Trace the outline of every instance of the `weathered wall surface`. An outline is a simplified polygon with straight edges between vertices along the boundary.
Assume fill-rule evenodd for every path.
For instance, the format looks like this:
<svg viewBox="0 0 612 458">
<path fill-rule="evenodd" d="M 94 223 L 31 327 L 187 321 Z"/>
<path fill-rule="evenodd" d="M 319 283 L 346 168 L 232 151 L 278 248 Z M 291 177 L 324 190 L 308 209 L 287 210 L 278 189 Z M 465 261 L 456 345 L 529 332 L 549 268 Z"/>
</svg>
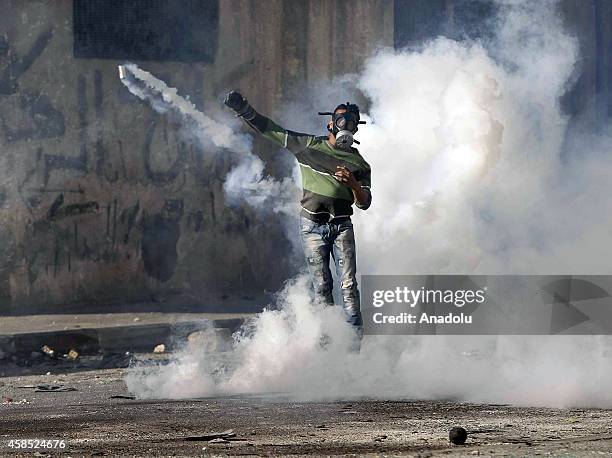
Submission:
<svg viewBox="0 0 612 458">
<path fill-rule="evenodd" d="M 573 87 L 566 95 L 563 100 L 564 107 L 568 112 L 579 115 L 582 122 L 600 129 L 608 124 L 612 114 L 612 3 L 608 0 L 562 0 L 560 4 L 561 11 L 570 30 L 574 31 L 580 40 L 581 50 L 581 58 L 578 66 L 577 79 Z"/>
<path fill-rule="evenodd" d="M 113 301 L 141 300 L 153 293 L 187 292 L 196 302 L 209 293 L 237 292 L 247 294 L 276 289 L 288 274 L 296 270 L 296 262 L 285 254 L 290 246 L 277 223 L 260 219 L 248 208 L 229 208 L 225 202 L 221 183 L 232 162 L 221 155 L 209 156 L 180 140 L 176 126 L 131 95 L 118 80 L 116 67 L 120 60 L 73 57 L 72 1 L 0 0 L 0 34 L 0 313 L 19 313 L 71 303 L 98 304 Z M 279 0 L 221 0 L 218 4 L 218 46 L 212 63 L 190 62 L 134 61 L 187 94 L 199 107 L 217 103 L 225 89 L 239 86 L 262 111 L 272 113 L 285 97 L 290 97 L 296 86 L 358 69 L 372 48 L 393 43 L 393 1 L 387 0 L 348 2 L 321 0 L 294 2 Z"/>
<path fill-rule="evenodd" d="M 231 208 L 225 203 L 222 181 L 232 164 L 230 156 L 210 155 L 182 141 L 175 125 L 130 94 L 118 80 L 116 66 L 124 59 L 74 58 L 73 2 L 69 0 L 0 0 L 0 261 L 0 313 L 21 313 L 46 307 L 49 311 L 73 302 L 87 305 L 147 299 L 153 294 L 185 293 L 195 302 L 206 301 L 206 295 L 229 293 L 250 294 L 276 290 L 285 278 L 295 272 L 300 260 L 294 255 L 279 222 L 260 217 L 247 207 Z M 185 63 L 170 59 L 142 60 L 126 56 L 182 91 L 199 107 L 219 107 L 219 99 L 227 89 L 239 87 L 260 111 L 274 115 L 290 100 L 304 101 L 304 91 L 336 75 L 358 71 L 364 60 L 379 46 L 403 46 L 443 33 L 453 37 L 477 30 L 491 7 L 485 0 L 347 0 L 206 0 L 217 13 L 210 41 L 211 55 Z M 560 9 L 582 40 L 583 56 L 581 77 L 565 102 L 569 110 L 595 120 L 608 119 L 612 112 L 610 57 L 612 3 L 605 0 L 562 0 Z M 144 15 L 153 15 L 152 4 L 185 5 L 179 0 L 130 0 L 130 4 L 140 4 Z M 272 160 L 276 150 L 257 140 L 257 152 Z M 135 47 L 143 51 L 152 45 L 145 39 Z M 286 173 L 270 160 L 272 173 Z M 180 26 L 168 36 L 182 36 Z"/>
</svg>

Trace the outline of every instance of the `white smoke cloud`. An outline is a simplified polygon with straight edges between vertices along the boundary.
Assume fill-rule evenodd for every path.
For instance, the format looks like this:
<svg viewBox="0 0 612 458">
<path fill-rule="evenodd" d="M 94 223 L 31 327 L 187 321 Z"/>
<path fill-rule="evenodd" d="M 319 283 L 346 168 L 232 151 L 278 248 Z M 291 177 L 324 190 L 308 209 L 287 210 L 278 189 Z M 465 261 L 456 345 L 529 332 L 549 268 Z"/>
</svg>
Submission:
<svg viewBox="0 0 612 458">
<path fill-rule="evenodd" d="M 578 406 L 607 406 L 612 402 L 609 392 L 602 388 L 612 380 L 612 369 L 609 364 L 612 353 L 609 340 L 590 336 L 555 338 L 545 336 L 516 339 L 509 335 L 497 339 L 469 337 L 417 336 L 366 336 L 360 353 L 350 352 L 356 337 L 346 324 L 339 307 L 325 308 L 313 306 L 307 293 L 308 277 L 302 276 L 291 281 L 277 299 L 281 309 L 265 311 L 238 336 L 234 351 L 221 355 L 208 353 L 200 346 L 190 345 L 168 365 L 133 368 L 126 377 L 127 389 L 143 398 L 190 398 L 203 396 L 266 393 L 280 393 L 298 400 L 334 400 L 366 397 L 388 399 L 454 399 L 467 402 L 497 402 L 555 407 Z M 320 345 L 323 334 L 331 337 L 327 345 Z"/>
<path fill-rule="evenodd" d="M 225 178 L 224 189 L 230 202 L 235 203 L 245 202 L 249 205 L 262 211 L 265 209 L 279 215 L 283 218 L 289 218 L 293 221 L 299 209 L 298 201 L 299 197 L 299 189 L 296 184 L 299 180 L 297 173 L 298 169 L 294 168 L 293 176 L 284 178 L 279 180 L 264 173 L 265 166 L 262 160 L 252 153 L 243 157 L 238 165 L 231 170 Z M 292 233 L 288 235 L 293 238 L 295 226 L 287 223 L 286 228 Z"/>
<path fill-rule="evenodd" d="M 373 207 L 355 215 L 359 270 L 363 273 L 410 274 L 495 274 L 610 273 L 612 238 L 611 161 L 605 154 L 612 144 L 609 137 L 582 135 L 566 139 L 568 119 L 559 107 L 559 98 L 568 88 L 578 56 L 577 40 L 565 32 L 552 2 L 503 2 L 494 40 L 487 44 L 436 39 L 419 50 L 383 50 L 367 61 L 357 86 L 370 101 L 369 124 L 359 130 L 360 150 L 372 166 Z M 349 352 L 354 336 L 343 321 L 340 308 L 319 309 L 309 302 L 307 278 L 291 280 L 278 297 L 279 310 L 267 310 L 236 339 L 231 365 L 191 348 L 165 368 L 131 373 L 127 379 L 129 389 L 141 397 L 186 397 L 233 393 L 283 392 L 290 396 L 305 399 L 344 399 L 363 396 L 382 398 L 452 398 L 465 401 L 560 406 L 612 406 L 612 395 L 602 387 L 612 384 L 612 341 L 607 337 L 579 336 L 455 337 L 447 336 L 389 337 L 366 336 L 360 353 Z M 239 181 L 256 184 L 263 166 L 255 161 L 245 169 Z M 188 389 L 179 384 L 186 367 L 191 369 Z M 332 337 L 328 346 L 319 344 L 322 334 Z M 269 182 L 270 189 L 277 190 L 280 183 Z"/>
</svg>

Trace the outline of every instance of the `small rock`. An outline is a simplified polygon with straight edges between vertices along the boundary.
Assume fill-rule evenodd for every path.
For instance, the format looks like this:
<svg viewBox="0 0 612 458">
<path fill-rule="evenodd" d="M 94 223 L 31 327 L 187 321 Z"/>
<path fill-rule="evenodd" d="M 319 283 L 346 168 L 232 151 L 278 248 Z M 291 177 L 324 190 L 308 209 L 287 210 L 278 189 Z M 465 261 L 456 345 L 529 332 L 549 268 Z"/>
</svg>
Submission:
<svg viewBox="0 0 612 458">
<path fill-rule="evenodd" d="M 190 441 L 198 441 L 202 440 L 211 441 L 217 439 L 223 439 L 223 440 L 236 437 L 236 434 L 233 429 L 231 429 L 221 432 L 211 432 L 193 436 L 188 436 L 183 440 Z"/>
<path fill-rule="evenodd" d="M 221 438 L 216 438 L 211 440 L 207 443 L 212 444 L 230 443 L 229 442 L 229 441 L 225 439 Z"/>
<path fill-rule="evenodd" d="M 136 322 L 140 321 L 140 318 L 138 317 L 136 317 L 132 320 L 135 322 Z"/>
<path fill-rule="evenodd" d="M 35 390 L 35 392 L 60 392 L 77 391 L 75 388 L 61 385 L 48 385 L 42 384 L 44 385 L 36 385 L 34 386 Z"/>
<path fill-rule="evenodd" d="M 111 399 L 122 399 L 135 400 L 135 396 L 131 395 L 112 395 L 108 398 Z"/>
<path fill-rule="evenodd" d="M 462 445 L 466 442 L 467 438 L 467 431 L 462 427 L 453 427 L 449 432 L 449 438 L 450 442 L 456 445 Z"/>
<path fill-rule="evenodd" d="M 165 346 L 164 344 L 160 344 L 156 346 L 153 351 L 155 353 L 164 353 L 165 351 Z"/>
</svg>

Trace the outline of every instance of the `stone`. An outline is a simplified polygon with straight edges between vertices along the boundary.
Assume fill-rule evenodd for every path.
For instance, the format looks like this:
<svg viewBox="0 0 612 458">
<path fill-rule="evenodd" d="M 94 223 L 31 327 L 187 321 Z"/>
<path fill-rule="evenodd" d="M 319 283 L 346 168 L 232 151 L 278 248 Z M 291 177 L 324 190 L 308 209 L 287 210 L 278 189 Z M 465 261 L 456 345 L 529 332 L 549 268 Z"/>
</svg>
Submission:
<svg viewBox="0 0 612 458">
<path fill-rule="evenodd" d="M 462 427 L 453 427 L 449 432 L 449 438 L 450 442 L 456 445 L 462 445 L 466 442 L 467 438 L 468 435 L 466 430 Z"/>
</svg>

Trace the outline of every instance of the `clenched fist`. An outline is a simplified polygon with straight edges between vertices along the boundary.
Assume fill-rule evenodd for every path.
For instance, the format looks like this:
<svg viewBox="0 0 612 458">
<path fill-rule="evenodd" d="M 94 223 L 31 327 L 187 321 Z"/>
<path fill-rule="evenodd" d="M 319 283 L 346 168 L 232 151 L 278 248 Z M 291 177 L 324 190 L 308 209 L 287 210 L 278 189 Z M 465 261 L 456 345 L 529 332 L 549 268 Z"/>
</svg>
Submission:
<svg viewBox="0 0 612 458">
<path fill-rule="evenodd" d="M 232 90 L 227 95 L 224 101 L 225 105 L 237 112 L 240 113 L 244 107 L 248 103 L 239 92 Z"/>
</svg>

